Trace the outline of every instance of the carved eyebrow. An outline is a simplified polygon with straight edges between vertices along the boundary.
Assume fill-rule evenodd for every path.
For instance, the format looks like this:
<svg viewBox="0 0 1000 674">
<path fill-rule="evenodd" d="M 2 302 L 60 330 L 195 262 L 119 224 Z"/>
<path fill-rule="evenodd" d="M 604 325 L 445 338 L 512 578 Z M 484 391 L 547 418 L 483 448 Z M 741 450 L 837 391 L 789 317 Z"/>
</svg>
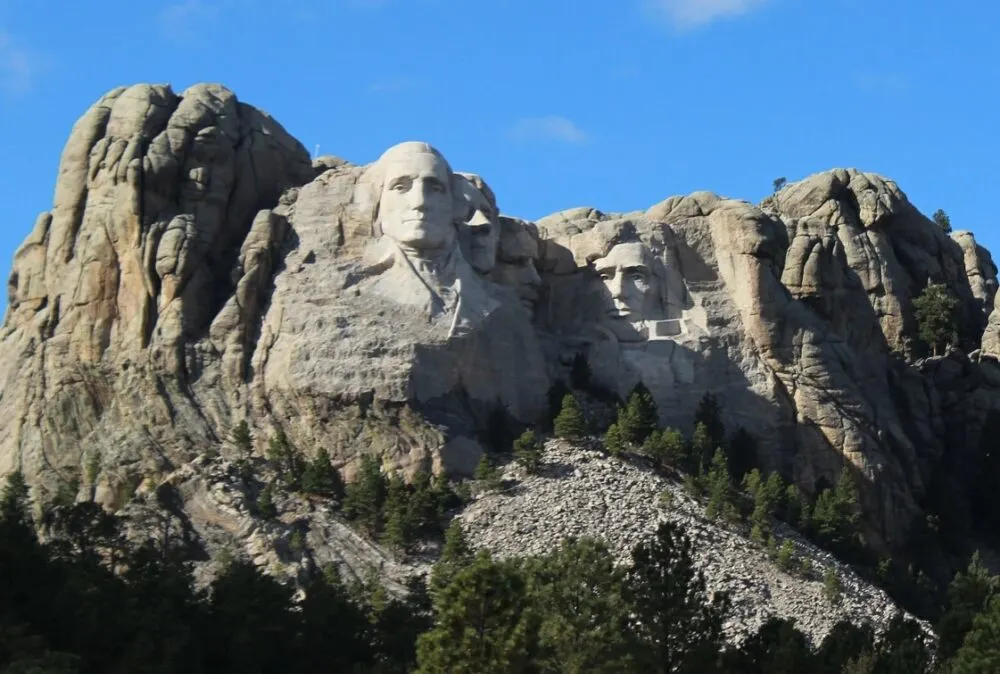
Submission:
<svg viewBox="0 0 1000 674">
<path fill-rule="evenodd" d="M 644 265 L 630 265 L 632 266 L 625 267 L 624 271 L 628 272 L 639 271 L 645 273 L 649 273 L 650 271 L 648 267 Z"/>
<path fill-rule="evenodd" d="M 407 183 L 412 183 L 414 180 L 414 176 L 404 174 L 396 177 L 389 181 L 389 186 L 390 188 L 400 184 Z"/>
</svg>

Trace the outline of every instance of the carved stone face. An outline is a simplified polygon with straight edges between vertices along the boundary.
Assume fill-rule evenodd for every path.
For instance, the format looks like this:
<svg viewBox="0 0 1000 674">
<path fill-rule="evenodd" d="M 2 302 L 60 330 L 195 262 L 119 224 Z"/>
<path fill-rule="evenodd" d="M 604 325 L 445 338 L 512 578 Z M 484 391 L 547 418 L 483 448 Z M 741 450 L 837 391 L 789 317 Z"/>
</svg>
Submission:
<svg viewBox="0 0 1000 674">
<path fill-rule="evenodd" d="M 378 216 L 383 234 L 393 239 L 405 249 L 416 251 L 430 251 L 448 248 L 454 240 L 453 209 L 449 168 L 444 159 L 421 144 L 406 143 L 390 150 L 379 161 L 383 171 L 383 182 L 379 202 Z"/>
<path fill-rule="evenodd" d="M 627 243 L 614 246 L 608 255 L 595 261 L 594 267 L 608 292 L 610 302 L 605 316 L 613 321 L 638 322 L 656 317 L 659 298 L 658 280 L 653 276 L 646 249 L 641 243 Z"/>
<path fill-rule="evenodd" d="M 461 223 L 459 230 L 459 241 L 462 248 L 463 255 L 477 272 L 484 275 L 488 274 L 493 270 L 496 263 L 498 242 L 500 237 L 498 215 L 486 196 L 467 179 L 461 178 L 457 181 L 456 206 L 456 214 Z"/>
<path fill-rule="evenodd" d="M 500 237 L 497 263 L 493 273 L 493 278 L 497 283 L 513 288 L 517 293 L 522 305 L 529 313 L 533 314 L 538 297 L 541 280 L 535 267 L 535 261 L 538 256 L 538 245 L 529 232 L 521 226 L 509 230 L 506 226 Z"/>
</svg>

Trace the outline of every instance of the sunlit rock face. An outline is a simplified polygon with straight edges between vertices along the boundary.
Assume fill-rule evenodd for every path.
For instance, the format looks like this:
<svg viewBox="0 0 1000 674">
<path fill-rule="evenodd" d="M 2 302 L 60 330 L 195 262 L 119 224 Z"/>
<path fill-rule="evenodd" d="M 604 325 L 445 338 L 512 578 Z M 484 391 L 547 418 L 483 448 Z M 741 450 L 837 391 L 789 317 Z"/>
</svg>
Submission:
<svg viewBox="0 0 1000 674">
<path fill-rule="evenodd" d="M 975 444 L 986 413 L 1000 407 L 992 358 L 1000 358 L 995 302 L 996 268 L 968 232 L 949 237 L 915 209 L 892 180 L 840 168 L 790 184 L 758 206 L 704 192 L 669 198 L 644 210 L 612 215 L 589 207 L 564 210 L 533 222 L 502 213 L 503 200 L 480 174 L 455 170 L 438 150 L 424 142 L 400 142 L 365 167 L 332 157 L 314 159 L 272 119 L 219 85 L 199 85 L 177 95 L 167 87 L 141 85 L 116 90 L 101 98 L 75 125 L 62 157 L 53 205 L 16 253 L 0 347 L 0 473 L 22 467 L 40 492 L 51 491 L 98 455 L 97 499 L 111 506 L 138 478 L 166 475 L 225 438 L 238 420 L 249 420 L 260 452 L 277 426 L 307 455 L 324 446 L 349 479 L 362 453 L 378 454 L 388 468 L 470 474 L 497 423 L 514 432 L 544 422 L 551 386 L 569 382 L 572 362 L 588 363 L 591 388 L 625 399 L 640 382 L 654 395 L 662 422 L 689 432 L 699 398 L 712 392 L 721 404 L 727 429 L 746 428 L 758 438 L 760 462 L 811 489 L 822 480 L 833 482 L 845 464 L 870 486 L 862 491 L 872 532 L 892 543 L 903 535 L 946 444 Z M 918 366 L 913 300 L 928 282 L 944 283 L 960 301 L 960 349 L 980 353 L 972 364 L 959 353 Z"/>
</svg>

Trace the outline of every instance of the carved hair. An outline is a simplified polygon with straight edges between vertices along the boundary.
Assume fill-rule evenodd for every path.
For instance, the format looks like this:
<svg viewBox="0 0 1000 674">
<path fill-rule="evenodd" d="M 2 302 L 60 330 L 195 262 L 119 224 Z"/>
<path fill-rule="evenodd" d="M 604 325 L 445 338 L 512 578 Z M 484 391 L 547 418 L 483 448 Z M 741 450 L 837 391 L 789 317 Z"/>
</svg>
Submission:
<svg viewBox="0 0 1000 674">
<path fill-rule="evenodd" d="M 387 150 L 371 165 L 367 168 L 359 181 L 360 194 L 356 201 L 360 209 L 368 214 L 371 225 L 371 237 L 380 238 L 382 234 L 379 212 L 380 201 L 385 181 L 385 164 L 400 154 L 424 153 L 433 155 L 445 166 L 448 183 L 449 194 L 455 195 L 455 174 L 444 156 L 436 149 L 425 142 L 413 141 L 406 141 L 393 146 Z"/>
<path fill-rule="evenodd" d="M 464 179 L 483 194 L 492 209 L 492 219 L 494 223 L 499 216 L 499 211 L 496 198 L 494 193 L 487 183 L 477 174 L 462 172 L 456 172 L 454 175 L 459 179 Z"/>
<path fill-rule="evenodd" d="M 672 318 L 682 310 L 691 307 L 691 299 L 676 262 L 672 232 L 664 232 L 664 224 L 645 221 L 636 222 L 630 219 L 602 221 L 584 235 L 597 239 L 600 243 L 598 247 L 600 252 L 587 254 L 586 262 L 590 268 L 596 260 L 608 255 L 614 247 L 622 244 L 637 243 L 642 245 L 644 259 L 659 284 L 658 300 L 666 316 Z"/>
<path fill-rule="evenodd" d="M 516 218 L 505 216 L 499 216 L 500 232 L 500 236 L 498 240 L 498 257 L 503 257 L 505 250 L 505 243 L 508 247 L 512 242 L 517 242 L 521 240 L 523 236 L 529 237 L 535 244 L 536 248 L 536 259 L 540 252 L 540 240 L 537 228 L 533 223 Z"/>
</svg>

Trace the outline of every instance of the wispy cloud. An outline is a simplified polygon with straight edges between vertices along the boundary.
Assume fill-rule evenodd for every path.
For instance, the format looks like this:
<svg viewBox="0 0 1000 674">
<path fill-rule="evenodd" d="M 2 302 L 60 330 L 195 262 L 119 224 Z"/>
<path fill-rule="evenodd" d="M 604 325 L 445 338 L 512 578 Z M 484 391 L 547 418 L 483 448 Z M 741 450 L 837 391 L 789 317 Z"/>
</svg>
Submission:
<svg viewBox="0 0 1000 674">
<path fill-rule="evenodd" d="M 370 94 L 394 94 L 419 91 L 427 89 L 429 85 L 426 81 L 419 78 L 407 76 L 395 76 L 373 82 L 368 86 L 367 91 Z"/>
<path fill-rule="evenodd" d="M 568 118 L 560 116 L 542 116 L 519 119 L 510 129 L 507 134 L 509 138 L 522 141 L 552 141 L 570 144 L 579 144 L 585 142 L 588 138 L 587 134 Z"/>
<path fill-rule="evenodd" d="M 717 21 L 745 14 L 767 4 L 773 0 L 643 0 L 647 10 L 660 17 L 665 18 L 676 30 L 691 30 Z"/>
<path fill-rule="evenodd" d="M 184 1 L 167 6 L 157 15 L 157 21 L 161 33 L 166 39 L 179 44 L 187 44 L 196 40 L 200 33 L 200 29 L 214 22 L 219 13 L 219 6 L 203 0 L 182 0 Z"/>
<path fill-rule="evenodd" d="M 864 93 L 898 94 L 903 93 L 910 89 L 911 85 L 909 78 L 902 74 L 890 72 L 862 72 L 854 75 L 854 85 Z"/>
<path fill-rule="evenodd" d="M 24 94 L 32 88 L 42 63 L 40 56 L 34 53 L 19 43 L 11 34 L 0 28 L 0 86 L 6 94 L 11 95 Z"/>
</svg>

